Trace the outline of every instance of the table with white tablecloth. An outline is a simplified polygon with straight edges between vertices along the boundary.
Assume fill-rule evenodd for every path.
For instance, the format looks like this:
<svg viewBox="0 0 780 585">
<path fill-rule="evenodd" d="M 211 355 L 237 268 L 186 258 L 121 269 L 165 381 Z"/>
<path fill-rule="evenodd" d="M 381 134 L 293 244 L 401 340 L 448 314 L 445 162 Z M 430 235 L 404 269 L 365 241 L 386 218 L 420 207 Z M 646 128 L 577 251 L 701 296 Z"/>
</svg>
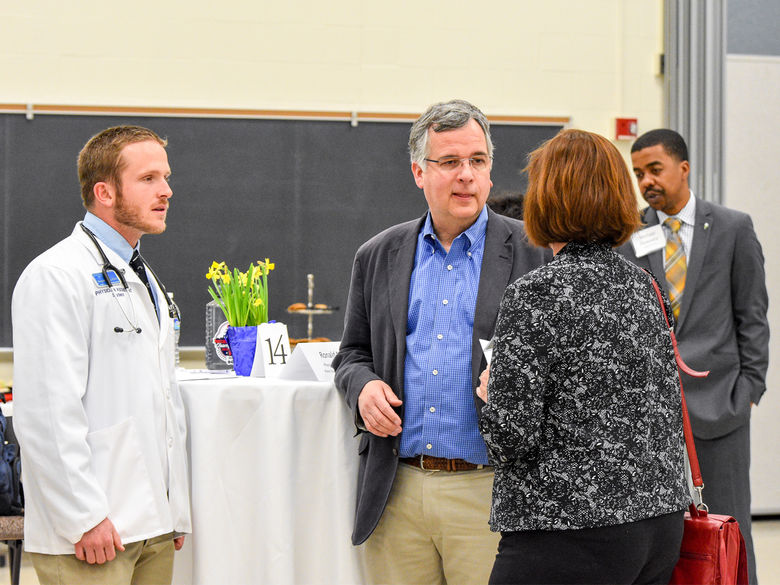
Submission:
<svg viewBox="0 0 780 585">
<path fill-rule="evenodd" d="M 191 465 L 193 532 L 183 550 L 176 555 L 174 583 L 212 584 L 357 584 L 362 582 L 359 552 L 350 542 L 354 512 L 357 465 L 357 442 L 350 412 L 332 383 L 232 377 L 222 376 L 215 379 L 179 381 L 188 419 L 188 447 Z"/>
</svg>

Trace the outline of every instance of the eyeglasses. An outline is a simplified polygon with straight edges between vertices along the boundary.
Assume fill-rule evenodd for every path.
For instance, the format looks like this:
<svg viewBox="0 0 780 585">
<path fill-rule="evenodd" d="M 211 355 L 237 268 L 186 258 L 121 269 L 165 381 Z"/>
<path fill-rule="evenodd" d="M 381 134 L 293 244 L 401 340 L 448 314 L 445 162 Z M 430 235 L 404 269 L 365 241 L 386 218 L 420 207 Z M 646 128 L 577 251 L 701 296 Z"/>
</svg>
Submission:
<svg viewBox="0 0 780 585">
<path fill-rule="evenodd" d="M 454 157 L 449 157 L 441 158 L 437 160 L 426 158 L 423 160 L 438 164 L 441 171 L 450 172 L 459 169 L 462 163 L 467 162 L 473 171 L 484 171 L 489 168 L 490 158 L 484 155 L 479 155 L 475 156 L 462 158 Z"/>
</svg>

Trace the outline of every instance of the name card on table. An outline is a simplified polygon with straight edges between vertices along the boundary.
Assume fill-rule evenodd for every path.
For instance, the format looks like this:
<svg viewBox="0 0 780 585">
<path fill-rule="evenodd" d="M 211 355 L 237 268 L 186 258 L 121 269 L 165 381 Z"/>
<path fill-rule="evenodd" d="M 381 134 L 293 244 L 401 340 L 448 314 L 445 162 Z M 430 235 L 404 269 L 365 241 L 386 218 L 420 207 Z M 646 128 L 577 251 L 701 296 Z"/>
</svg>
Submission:
<svg viewBox="0 0 780 585">
<path fill-rule="evenodd" d="M 286 379 L 328 381 L 333 380 L 334 372 L 331 363 L 339 349 L 340 342 L 314 342 L 310 343 L 297 343 L 287 367 L 280 377 Z"/>
<path fill-rule="evenodd" d="M 279 378 L 289 361 L 291 353 L 287 328 L 284 323 L 261 323 L 257 328 L 257 343 L 250 377 L 256 377 Z"/>
</svg>

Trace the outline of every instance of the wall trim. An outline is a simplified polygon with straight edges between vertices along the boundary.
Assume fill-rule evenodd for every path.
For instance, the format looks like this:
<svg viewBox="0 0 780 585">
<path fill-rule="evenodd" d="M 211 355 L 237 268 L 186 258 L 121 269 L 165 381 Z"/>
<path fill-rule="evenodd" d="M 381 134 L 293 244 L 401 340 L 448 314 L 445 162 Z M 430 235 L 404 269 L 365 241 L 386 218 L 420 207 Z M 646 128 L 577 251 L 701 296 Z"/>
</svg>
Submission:
<svg viewBox="0 0 780 585">
<path fill-rule="evenodd" d="M 239 118 L 248 119 L 275 119 L 341 121 L 350 122 L 354 127 L 360 122 L 413 122 L 419 117 L 418 113 L 368 112 L 288 110 L 169 107 L 118 106 L 49 104 L 28 104 L 0 103 L 0 113 L 23 114 L 31 120 L 37 115 L 94 115 L 117 116 L 168 117 Z M 501 115 L 491 115 L 487 117 L 491 123 L 511 125 L 570 125 L 571 116 Z"/>
</svg>

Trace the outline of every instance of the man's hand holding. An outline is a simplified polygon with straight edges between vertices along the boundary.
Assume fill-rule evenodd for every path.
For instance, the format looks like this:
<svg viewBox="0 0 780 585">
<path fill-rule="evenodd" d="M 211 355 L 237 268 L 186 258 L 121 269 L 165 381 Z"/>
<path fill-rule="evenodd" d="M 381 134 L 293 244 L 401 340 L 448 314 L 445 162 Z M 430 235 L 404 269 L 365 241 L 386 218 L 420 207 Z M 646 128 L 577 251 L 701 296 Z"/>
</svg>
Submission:
<svg viewBox="0 0 780 585">
<path fill-rule="evenodd" d="M 85 561 L 90 564 L 101 564 L 113 560 L 116 556 L 115 548 L 121 551 L 125 550 L 118 533 L 110 520 L 106 518 L 96 526 L 83 534 L 81 540 L 74 545 L 75 551 L 75 556 L 80 560 Z"/>
<path fill-rule="evenodd" d="M 367 383 L 362 389 L 358 399 L 358 409 L 368 431 L 380 437 L 397 436 L 402 430 L 400 417 L 392 408 L 400 406 L 402 402 L 387 384 L 380 380 L 374 380 Z"/>
</svg>

